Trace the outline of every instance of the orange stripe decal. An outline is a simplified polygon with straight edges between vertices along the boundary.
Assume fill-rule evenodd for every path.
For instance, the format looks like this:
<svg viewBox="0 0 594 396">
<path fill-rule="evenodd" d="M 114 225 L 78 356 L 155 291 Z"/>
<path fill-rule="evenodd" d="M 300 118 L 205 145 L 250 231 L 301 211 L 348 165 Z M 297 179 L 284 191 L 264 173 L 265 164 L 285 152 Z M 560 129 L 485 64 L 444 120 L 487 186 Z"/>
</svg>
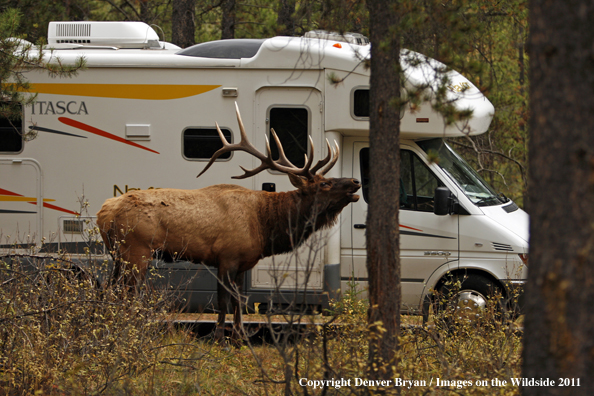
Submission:
<svg viewBox="0 0 594 396">
<path fill-rule="evenodd" d="M 161 154 L 156 151 L 146 147 L 130 141 L 105 131 L 99 129 L 89 125 L 66 117 L 59 117 L 58 120 L 63 123 L 69 126 L 83 130 L 97 135 L 103 137 L 111 139 L 121 143 L 127 144 L 145 150 L 158 154 Z"/>
<path fill-rule="evenodd" d="M 32 197 L 19 196 L 5 195 L 0 195 L 0 201 L 5 202 L 36 202 L 38 198 Z M 50 199 L 43 199 L 43 202 L 51 202 L 56 200 Z"/>
<path fill-rule="evenodd" d="M 222 86 L 220 85 L 202 85 L 148 84 L 79 84 L 57 83 L 32 83 L 26 92 L 30 92 L 44 94 L 67 95 L 90 97 L 96 97 L 126 99 L 157 100 L 167 100 L 184 98 L 202 94 L 213 90 Z M 11 84 L 3 84 L 7 86 Z"/>
</svg>

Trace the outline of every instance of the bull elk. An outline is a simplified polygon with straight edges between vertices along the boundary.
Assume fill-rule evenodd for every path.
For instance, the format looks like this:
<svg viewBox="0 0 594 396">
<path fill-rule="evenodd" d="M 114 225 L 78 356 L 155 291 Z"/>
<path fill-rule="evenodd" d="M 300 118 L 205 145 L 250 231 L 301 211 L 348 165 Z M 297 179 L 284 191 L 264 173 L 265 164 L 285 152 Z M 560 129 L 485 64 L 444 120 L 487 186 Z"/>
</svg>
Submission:
<svg viewBox="0 0 594 396">
<path fill-rule="evenodd" d="M 217 268 L 219 313 L 215 338 L 220 341 L 224 335 L 225 315 L 230 303 L 234 316 L 233 339 L 242 334 L 240 302 L 229 291 L 241 288 L 244 273 L 255 266 L 261 258 L 292 251 L 306 240 L 314 231 L 332 226 L 345 206 L 360 199 L 356 193 L 361 186 L 359 180 L 348 178 L 324 178 L 325 174 L 336 164 L 339 154 L 338 144 L 334 150 L 327 141 L 328 155 L 312 167 L 313 153 L 313 141 L 309 136 L 310 146 L 304 167 L 300 168 L 288 161 L 276 132 L 270 131 L 279 149 L 279 159 L 273 160 L 268 139 L 266 143 L 267 155 L 260 152 L 249 141 L 236 103 L 236 113 L 242 141 L 231 145 L 216 124 L 223 147 L 216 152 L 198 177 L 208 170 L 220 155 L 234 151 L 244 151 L 259 159 L 262 163 L 251 171 L 241 167 L 245 174 L 232 178 L 241 179 L 253 176 L 267 169 L 285 173 L 297 190 L 286 192 L 255 191 L 237 185 L 221 184 L 195 190 L 163 189 L 131 191 L 116 198 L 108 199 L 97 214 L 97 221 L 104 241 L 115 260 L 114 278 L 123 275 L 125 284 L 135 287 L 143 282 L 150 260 L 159 252 Z"/>
</svg>

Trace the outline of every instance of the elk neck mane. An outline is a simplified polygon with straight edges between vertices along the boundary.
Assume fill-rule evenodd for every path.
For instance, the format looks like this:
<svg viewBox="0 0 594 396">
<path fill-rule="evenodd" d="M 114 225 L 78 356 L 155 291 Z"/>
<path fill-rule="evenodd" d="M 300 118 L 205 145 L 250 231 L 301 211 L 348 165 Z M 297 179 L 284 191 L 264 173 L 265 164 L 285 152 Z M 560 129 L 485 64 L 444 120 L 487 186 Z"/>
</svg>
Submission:
<svg viewBox="0 0 594 396">
<path fill-rule="evenodd" d="M 299 246 L 309 238 L 314 231 L 331 227 L 335 223 L 342 208 L 330 208 L 318 201 L 317 196 L 305 194 L 299 190 L 277 193 L 264 192 L 263 204 L 258 215 L 263 233 L 264 249 L 262 257 L 285 253 L 291 251 Z"/>
</svg>

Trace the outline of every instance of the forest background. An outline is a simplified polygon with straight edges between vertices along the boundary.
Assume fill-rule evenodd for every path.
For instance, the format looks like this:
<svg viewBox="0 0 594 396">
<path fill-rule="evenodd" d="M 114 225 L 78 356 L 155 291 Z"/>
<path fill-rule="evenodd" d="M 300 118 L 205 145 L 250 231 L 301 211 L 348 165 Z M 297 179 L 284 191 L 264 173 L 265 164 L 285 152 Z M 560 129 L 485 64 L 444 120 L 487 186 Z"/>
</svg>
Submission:
<svg viewBox="0 0 594 396">
<path fill-rule="evenodd" d="M 495 116 L 488 132 L 479 136 L 453 140 L 455 147 L 491 185 L 525 209 L 527 202 L 527 147 L 528 93 L 526 44 L 528 28 L 527 0 L 452 0 L 446 1 L 420 0 L 401 2 L 408 10 L 402 24 L 402 47 L 417 51 L 439 60 L 464 75 L 485 93 L 496 109 Z M 368 10 L 363 0 L 92 0 L 70 0 L 59 2 L 48 0 L 12 0 L 0 2 L 0 9 L 17 8 L 24 16 L 16 32 L 28 41 L 35 42 L 46 39 L 48 22 L 89 20 L 96 21 L 140 21 L 157 26 L 162 39 L 184 47 L 203 42 L 225 38 L 261 38 L 279 35 L 300 36 L 308 31 L 319 29 L 342 32 L 369 33 Z"/>
<path fill-rule="evenodd" d="M 173 339 L 162 327 L 167 297 L 148 295 L 144 300 L 98 302 L 95 287 L 77 282 L 61 284 L 47 281 L 46 294 L 34 298 L 34 305 L 27 299 L 29 286 L 10 279 L 11 287 L 5 288 L 16 302 L 22 302 L 23 320 L 42 312 L 45 322 L 30 321 L 31 332 L 20 331 L 4 336 L 3 347 L 8 352 L 1 356 L 0 384 L 12 394 L 23 394 L 42 389 L 48 394 L 202 394 L 309 393 L 300 382 L 301 378 L 357 378 L 366 376 L 367 305 L 349 296 L 335 308 L 347 325 L 344 332 L 333 334 L 329 325 L 321 329 L 322 337 L 291 345 L 287 334 L 273 348 L 250 348 L 233 353 L 207 343 L 196 344 L 190 335 L 174 333 Z M 528 93 L 526 45 L 528 16 L 527 0 L 400 0 L 402 17 L 397 27 L 402 47 L 417 51 L 440 61 L 463 74 L 481 90 L 496 107 L 495 117 L 488 132 L 483 135 L 450 140 L 491 185 L 526 209 L 528 190 Z M 155 27 L 162 39 L 183 47 L 217 39 L 270 37 L 277 35 L 299 36 L 316 29 L 343 32 L 357 32 L 369 36 L 368 8 L 363 0 L 204 0 L 70 0 L 59 2 L 44 0 L 0 1 L 0 12 L 16 8 L 22 15 L 18 24 L 9 18 L 0 18 L 0 37 L 20 37 L 42 45 L 49 21 L 108 20 L 142 21 Z M 487 384 L 494 378 L 511 379 L 520 375 L 520 338 L 510 326 L 486 326 L 471 338 L 463 331 L 445 338 L 433 331 L 404 332 L 396 371 L 404 378 L 446 378 Z M 491 387 L 469 388 L 461 391 L 454 386 L 451 391 L 462 394 L 491 394 Z M 46 308 L 57 301 L 70 310 L 60 311 Z M 20 348 L 20 333 L 27 334 L 29 348 Z M 518 387 L 502 389 L 501 394 L 517 394 Z M 426 394 L 428 387 L 419 387 L 415 393 Z M 90 303 L 79 307 L 81 298 Z M 320 394 L 326 394 L 329 388 L 324 386 Z"/>
</svg>

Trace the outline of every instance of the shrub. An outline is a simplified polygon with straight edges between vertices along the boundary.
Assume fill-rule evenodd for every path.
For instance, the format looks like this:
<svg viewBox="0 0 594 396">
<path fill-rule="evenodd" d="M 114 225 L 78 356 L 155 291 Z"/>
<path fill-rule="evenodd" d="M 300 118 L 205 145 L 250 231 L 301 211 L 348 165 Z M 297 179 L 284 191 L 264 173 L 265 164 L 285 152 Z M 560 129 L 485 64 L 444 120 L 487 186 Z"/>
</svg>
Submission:
<svg viewBox="0 0 594 396">
<path fill-rule="evenodd" d="M 91 394 L 103 392 L 119 384 L 124 378 L 144 372 L 158 362 L 158 346 L 166 335 L 169 304 L 167 295 L 144 287 L 138 295 L 133 296 L 120 288 L 98 283 L 98 279 L 107 279 L 107 264 L 100 262 L 93 266 L 84 268 L 71 261 L 32 256 L 20 257 L 5 257 L 0 263 L 0 358 L 0 388 L 6 394 L 30 394 L 41 391 L 45 394 L 60 393 L 66 389 L 77 394 Z"/>
</svg>

